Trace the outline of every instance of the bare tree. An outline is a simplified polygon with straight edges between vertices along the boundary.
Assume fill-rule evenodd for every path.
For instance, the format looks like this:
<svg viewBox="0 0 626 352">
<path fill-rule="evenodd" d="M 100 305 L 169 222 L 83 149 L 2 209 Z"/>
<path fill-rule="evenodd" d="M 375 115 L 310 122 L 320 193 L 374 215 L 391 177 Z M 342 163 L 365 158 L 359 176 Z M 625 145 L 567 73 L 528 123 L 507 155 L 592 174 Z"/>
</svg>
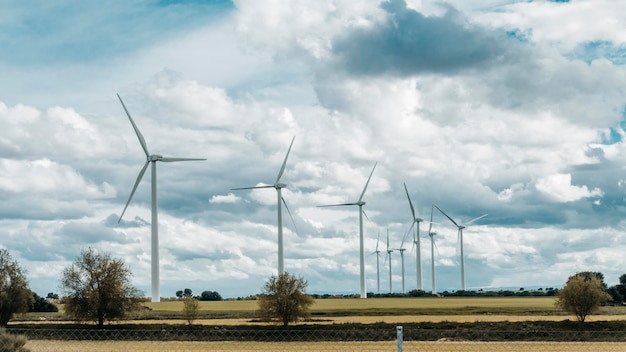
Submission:
<svg viewBox="0 0 626 352">
<path fill-rule="evenodd" d="M 602 303 L 611 300 L 611 296 L 604 290 L 601 279 L 593 275 L 587 275 L 579 273 L 569 278 L 565 286 L 559 291 L 556 302 L 557 306 L 566 311 L 574 313 L 579 322 L 584 322 L 587 316 L 599 308 Z"/>
<path fill-rule="evenodd" d="M 285 272 L 275 276 L 273 275 L 265 284 L 263 292 L 260 296 L 259 301 L 259 314 L 264 320 L 269 321 L 273 319 L 278 319 L 282 322 L 283 326 L 287 326 L 291 322 L 295 322 L 299 318 L 305 318 L 309 316 L 309 307 L 313 304 L 313 300 L 305 291 L 308 284 L 303 278 L 299 278 Z"/>
<path fill-rule="evenodd" d="M 12 317 L 14 313 L 26 312 L 33 303 L 33 294 L 29 289 L 27 280 L 24 271 L 17 262 L 13 260 L 7 249 L 0 249 L 0 328 L 5 328 Z"/>
<path fill-rule="evenodd" d="M 66 315 L 78 321 L 92 320 L 101 326 L 107 321 L 124 318 L 129 313 L 139 309 L 141 294 L 137 289 L 130 285 L 131 272 L 122 260 L 113 258 L 107 253 L 97 253 L 90 248 L 82 251 L 78 259 L 63 271 L 61 285 L 67 295 L 66 299 L 65 310 Z"/>
<path fill-rule="evenodd" d="M 199 305 L 198 300 L 189 295 L 185 295 L 182 299 L 183 303 L 183 307 L 182 314 L 190 327 L 198 317 L 199 313 Z"/>
</svg>

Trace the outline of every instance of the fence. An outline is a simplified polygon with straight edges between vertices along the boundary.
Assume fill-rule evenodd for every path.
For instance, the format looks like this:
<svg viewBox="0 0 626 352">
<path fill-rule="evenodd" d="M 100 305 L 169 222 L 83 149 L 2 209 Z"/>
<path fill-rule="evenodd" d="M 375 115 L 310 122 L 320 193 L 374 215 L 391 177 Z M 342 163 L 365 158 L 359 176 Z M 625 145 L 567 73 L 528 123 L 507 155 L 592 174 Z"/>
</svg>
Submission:
<svg viewBox="0 0 626 352">
<path fill-rule="evenodd" d="M 99 329 L 53 329 L 37 328 L 21 329 L 8 328 L 5 332 L 28 336 L 26 347 L 32 352 L 65 351 L 271 351 L 360 351 L 435 351 L 439 352 L 456 351 L 509 351 L 522 352 L 565 351 L 569 352 L 588 351 L 599 352 L 626 351 L 626 331 L 523 331 L 456 329 L 425 329 L 413 328 L 407 329 L 399 326 L 394 329 L 370 327 L 344 329 L 337 327 L 326 327 L 320 329 L 260 329 L 253 327 L 249 329 L 236 328 L 188 329 L 135 330 Z"/>
</svg>

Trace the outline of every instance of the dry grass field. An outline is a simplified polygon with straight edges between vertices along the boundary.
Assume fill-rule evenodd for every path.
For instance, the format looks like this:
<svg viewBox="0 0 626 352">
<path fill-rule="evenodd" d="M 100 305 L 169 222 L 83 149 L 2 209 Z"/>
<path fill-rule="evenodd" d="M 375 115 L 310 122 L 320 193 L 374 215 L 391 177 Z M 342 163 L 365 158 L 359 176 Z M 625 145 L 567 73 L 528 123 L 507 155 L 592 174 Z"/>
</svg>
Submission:
<svg viewBox="0 0 626 352">
<path fill-rule="evenodd" d="M 29 341 L 26 347 L 34 351 L 48 352 L 67 351 L 103 352 L 150 351 L 212 351 L 217 352 L 250 351 L 254 352 L 269 351 L 339 352 L 358 351 L 394 351 L 398 348 L 396 342 L 314 342 L 298 343 L 252 342 L 248 343 L 232 342 L 175 342 L 128 342 L 122 341 L 100 342 L 74 341 Z M 579 342 L 561 342 L 557 343 L 545 342 L 469 342 L 412 341 L 403 343 L 403 350 L 407 351 L 468 352 L 502 352 L 506 351 L 523 352 L 614 352 L 626 351 L 626 344 L 622 343 L 602 342 L 587 343 Z"/>
<path fill-rule="evenodd" d="M 554 297 L 456 297 L 434 298 L 377 298 L 361 299 L 355 298 L 317 299 L 311 307 L 312 318 L 306 324 L 361 323 L 374 323 L 378 322 L 393 323 L 457 321 L 457 322 L 490 321 L 548 321 L 575 320 L 574 316 L 561 311 L 554 304 Z M 229 300 L 227 301 L 199 301 L 199 316 L 195 323 L 211 325 L 238 325 L 263 324 L 255 321 L 257 300 Z M 179 324 L 184 323 L 180 316 L 183 305 L 182 301 L 165 301 L 156 303 L 143 303 L 152 310 L 137 313 L 124 323 L 162 323 Z M 626 320 L 626 307 L 604 307 L 596 314 L 588 317 L 588 321 Z M 60 313 L 30 313 L 16 317 L 15 321 L 39 321 L 43 316 L 48 321 L 59 322 L 63 317 L 63 305 L 59 305 Z"/>
</svg>

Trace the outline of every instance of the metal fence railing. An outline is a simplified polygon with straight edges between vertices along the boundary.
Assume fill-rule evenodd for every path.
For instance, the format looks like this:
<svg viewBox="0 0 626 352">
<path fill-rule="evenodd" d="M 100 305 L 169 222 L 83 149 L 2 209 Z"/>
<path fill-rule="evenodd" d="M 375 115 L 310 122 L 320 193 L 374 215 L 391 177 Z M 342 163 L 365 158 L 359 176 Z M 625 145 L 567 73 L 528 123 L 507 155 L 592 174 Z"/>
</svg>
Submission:
<svg viewBox="0 0 626 352">
<path fill-rule="evenodd" d="M 454 329 L 404 329 L 401 325 L 394 329 L 369 327 L 345 329 L 330 326 L 323 329 L 265 329 L 251 328 L 175 329 L 147 330 L 85 329 L 7 328 L 6 333 L 27 336 L 26 348 L 33 352 L 64 351 L 246 351 L 360 351 L 467 351 L 471 352 L 488 351 L 542 352 L 561 351 L 575 352 L 582 351 L 597 352 L 626 351 L 626 331 L 521 331 Z"/>
</svg>

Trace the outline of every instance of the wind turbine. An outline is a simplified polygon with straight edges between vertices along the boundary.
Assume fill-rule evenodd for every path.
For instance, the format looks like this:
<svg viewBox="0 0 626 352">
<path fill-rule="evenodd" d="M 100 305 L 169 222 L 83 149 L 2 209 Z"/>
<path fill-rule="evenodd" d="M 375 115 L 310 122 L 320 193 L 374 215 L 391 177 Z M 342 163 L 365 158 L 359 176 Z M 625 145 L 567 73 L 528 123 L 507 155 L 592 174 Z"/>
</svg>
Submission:
<svg viewBox="0 0 626 352">
<path fill-rule="evenodd" d="M 288 150 L 277 177 L 273 185 L 236 188 L 231 189 L 234 190 L 243 190 L 263 188 L 275 188 L 277 192 L 277 208 L 278 218 L 277 222 L 278 240 L 278 273 L 281 274 L 284 272 L 284 264 L 283 241 L 282 214 L 282 204 L 283 202 L 290 216 L 292 216 L 283 197 L 281 192 L 282 188 L 286 187 L 287 185 L 283 183 L 280 183 L 280 178 L 282 177 L 291 148 L 296 137 L 294 136 L 288 149 Z"/>
<path fill-rule="evenodd" d="M 387 251 L 386 249 L 388 260 L 389 258 L 389 293 L 392 293 L 392 271 L 391 254 L 393 251 L 393 249 L 390 249 L 389 244 L 389 232 L 387 228 Z"/>
<path fill-rule="evenodd" d="M 403 247 L 405 238 L 403 237 L 400 248 L 396 249 L 400 252 L 401 259 L 402 273 L 402 292 L 404 295 L 405 291 L 405 274 L 404 257 L 404 253 L 406 250 L 407 249 Z"/>
<path fill-rule="evenodd" d="M 437 292 L 436 289 L 435 264 L 435 241 L 434 236 L 437 234 L 434 232 L 432 232 L 432 224 L 433 208 L 431 205 L 431 210 L 430 223 L 428 233 L 431 243 L 431 266 L 432 288 L 432 295 L 436 295 Z"/>
<path fill-rule="evenodd" d="M 417 283 L 417 289 L 421 291 L 423 287 L 422 282 L 421 253 L 420 232 L 420 224 L 423 220 L 423 219 L 416 217 L 414 207 L 410 198 L 406 183 L 404 183 L 404 186 L 409 203 L 412 216 L 412 224 L 409 230 L 409 232 L 415 227 L 416 231 L 413 235 L 413 244 L 416 249 L 416 261 Z"/>
<path fill-rule="evenodd" d="M 380 233 L 378 233 L 377 243 L 376 246 L 376 250 L 370 254 L 376 254 L 377 268 L 377 293 L 380 294 L 380 277 L 379 264 L 380 252 L 379 247 Z"/>
<path fill-rule="evenodd" d="M 357 205 L 359 208 L 359 229 L 360 251 L 360 298 L 367 298 L 366 288 L 365 283 L 365 276 L 364 253 L 364 245 L 363 222 L 363 216 L 364 212 L 362 208 L 366 203 L 363 199 L 365 193 L 373 173 L 376 167 L 377 163 L 375 163 L 365 185 L 361 194 L 357 202 L 351 203 L 346 203 L 330 205 L 324 205 L 318 207 L 348 206 L 353 205 Z"/>
<path fill-rule="evenodd" d="M 465 228 L 474 222 L 488 215 L 486 214 L 482 215 L 462 224 L 459 224 L 455 221 L 438 207 L 435 205 L 436 208 L 445 216 L 457 227 L 458 231 L 458 238 L 460 245 L 461 267 L 461 289 L 465 291 L 465 280 L 464 259 L 463 233 L 463 228 Z"/>
<path fill-rule="evenodd" d="M 132 118 L 120 96 L 116 94 L 121 103 L 127 115 L 138 138 L 142 148 L 147 158 L 146 162 L 140 171 L 127 201 L 118 221 L 120 222 L 149 164 L 151 164 L 151 280 L 152 302 L 160 302 L 159 282 L 159 252 L 158 237 L 157 186 L 156 161 L 167 162 L 192 161 L 203 160 L 207 160 L 202 158 L 192 158 L 164 157 L 161 155 L 149 153 L 145 140 Z"/>
</svg>

